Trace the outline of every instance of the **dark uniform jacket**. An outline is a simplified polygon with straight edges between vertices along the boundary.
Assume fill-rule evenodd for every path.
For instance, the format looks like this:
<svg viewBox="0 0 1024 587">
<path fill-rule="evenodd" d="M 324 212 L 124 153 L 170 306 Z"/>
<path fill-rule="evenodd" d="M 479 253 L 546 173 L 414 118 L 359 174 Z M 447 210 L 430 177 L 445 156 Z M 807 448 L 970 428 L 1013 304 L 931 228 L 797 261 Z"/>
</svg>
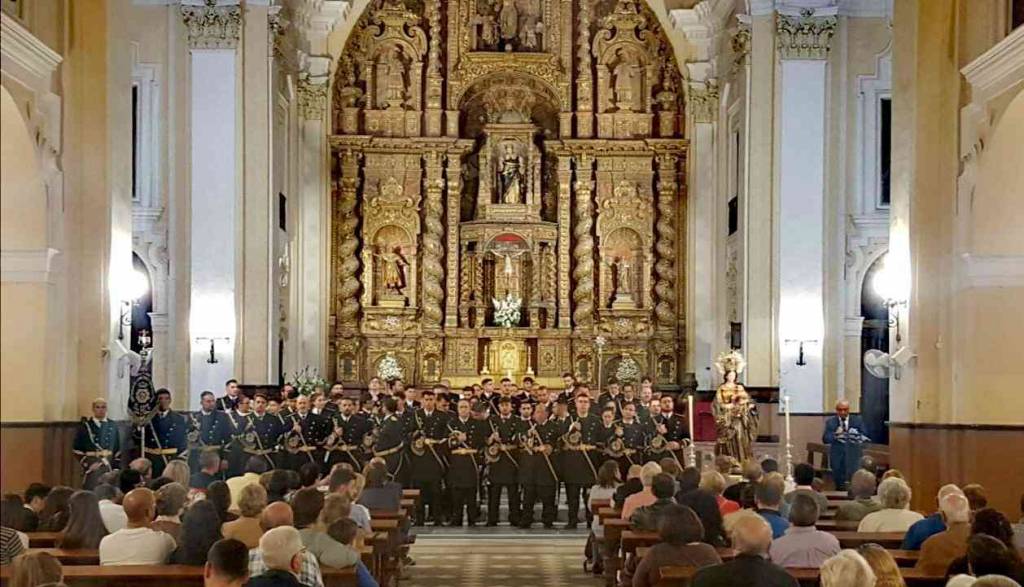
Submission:
<svg viewBox="0 0 1024 587">
<path fill-rule="evenodd" d="M 534 447 L 538 450 L 525 450 L 521 451 L 519 474 L 519 480 L 522 485 L 553 486 L 557 484 L 559 480 L 553 475 L 559 473 L 552 458 L 556 447 L 562 435 L 561 426 L 556 422 L 548 420 L 541 424 L 532 424 L 523 434 L 525 444 Z M 552 453 L 548 455 L 543 454 L 539 449 L 544 446 L 551 447 Z"/>
<path fill-rule="evenodd" d="M 90 466 L 99 459 L 115 469 L 114 459 L 120 451 L 119 444 L 119 432 L 116 424 L 108 419 L 98 424 L 94 418 L 84 419 L 76 433 L 73 445 L 73 452 L 80 460 L 84 469 Z"/>
<path fill-rule="evenodd" d="M 446 476 L 446 481 L 450 487 L 463 488 L 476 487 L 479 482 L 480 467 L 483 463 L 481 451 L 485 445 L 487 437 L 490 433 L 490 429 L 486 422 L 469 418 L 464 422 L 456 416 L 448 423 L 452 430 L 466 433 L 466 442 L 450 444 L 449 449 L 449 466 Z"/>
<path fill-rule="evenodd" d="M 492 484 L 512 485 L 518 483 L 519 453 L 517 447 L 520 435 L 526 431 L 522 420 L 517 416 L 510 416 L 506 419 L 496 415 L 490 419 L 490 431 L 488 438 L 496 431 L 500 437 L 496 442 L 505 447 L 500 453 L 497 461 L 489 464 L 488 477 Z"/>
<path fill-rule="evenodd" d="M 222 411 L 215 410 L 207 414 L 201 411 L 190 415 L 190 432 L 198 431 L 198 437 L 194 446 L 190 447 L 193 452 L 197 450 L 224 450 L 233 437 L 234 427 L 228 414 Z"/>
<path fill-rule="evenodd" d="M 233 398 L 226 395 L 216 399 L 215 409 L 218 410 L 228 412 L 235 410 L 239 401 L 240 395 L 237 395 Z"/>
<path fill-rule="evenodd" d="M 247 417 L 246 428 L 246 434 L 250 431 L 255 433 L 252 443 L 247 443 L 245 452 L 250 455 L 257 454 L 273 454 L 277 449 L 280 443 L 280 437 L 288 428 L 283 417 L 266 413 L 261 416 L 252 411 Z"/>
<path fill-rule="evenodd" d="M 594 459 L 596 453 L 594 449 L 600 438 L 602 423 L 599 417 L 589 413 L 585 418 L 570 418 L 571 422 L 575 422 L 579 431 L 580 441 L 575 449 L 570 441 L 574 426 L 570 424 L 563 437 L 563 445 L 565 452 L 562 459 L 563 475 L 563 481 L 567 484 L 581 485 L 588 487 L 596 483 L 596 468 L 597 464 Z"/>
<path fill-rule="evenodd" d="M 145 436 L 145 443 L 147 458 L 160 460 L 160 455 L 169 460 L 184 453 L 188 447 L 187 437 L 189 424 L 184 415 L 172 410 L 162 413 L 158 412 L 154 414 L 151 420 L 151 425 Z"/>
<path fill-rule="evenodd" d="M 297 413 L 292 414 L 292 417 L 285 420 L 289 430 L 293 427 L 294 422 L 298 422 L 301 429 L 301 437 L 299 440 L 299 447 L 305 441 L 306 446 L 313 447 L 318 447 L 322 446 L 325 440 L 332 430 L 332 426 L 328 419 L 320 415 L 315 414 L 310 411 L 303 416 Z M 295 440 L 289 442 L 294 447 Z M 298 433 L 293 435 L 298 438 Z"/>
<path fill-rule="evenodd" d="M 405 436 L 402 422 L 396 414 L 385 416 L 381 421 L 373 449 L 374 455 L 385 459 L 388 471 L 393 476 L 397 474 L 403 459 L 402 450 L 405 445 Z"/>
<path fill-rule="evenodd" d="M 444 475 L 447 457 L 444 448 L 444 442 L 447 438 L 449 433 L 448 425 L 449 417 L 447 413 L 434 410 L 428 415 L 424 410 L 420 409 L 413 413 L 412 420 L 415 428 L 407 439 L 407 444 L 411 450 L 418 439 L 423 439 L 423 455 L 417 455 L 410 451 L 411 477 L 412 481 L 440 481 Z"/>
</svg>

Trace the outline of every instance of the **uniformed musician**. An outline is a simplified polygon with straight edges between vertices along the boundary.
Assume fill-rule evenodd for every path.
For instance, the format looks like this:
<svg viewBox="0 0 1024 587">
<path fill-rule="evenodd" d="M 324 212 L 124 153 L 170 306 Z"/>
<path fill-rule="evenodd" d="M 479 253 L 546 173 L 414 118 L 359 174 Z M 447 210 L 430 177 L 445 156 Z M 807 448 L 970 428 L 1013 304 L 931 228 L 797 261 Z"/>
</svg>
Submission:
<svg viewBox="0 0 1024 587">
<path fill-rule="evenodd" d="M 521 454 L 519 479 L 523 489 L 523 506 L 520 517 L 520 527 L 525 529 L 530 528 L 534 520 L 534 508 L 538 499 L 542 506 L 541 521 L 545 528 L 552 528 L 557 513 L 556 502 L 556 488 L 559 481 L 552 457 L 555 446 L 563 432 L 556 421 L 549 421 L 547 411 L 544 405 L 538 404 L 532 414 L 532 421 L 528 430 L 524 433 L 523 448 Z"/>
<path fill-rule="evenodd" d="M 227 411 L 228 420 L 231 425 L 231 438 L 225 451 L 228 464 L 226 474 L 228 478 L 244 474 L 245 464 L 249 455 L 245 452 L 247 437 L 249 431 L 248 420 L 251 415 L 250 407 L 252 402 L 246 395 L 240 394 L 234 410 Z"/>
<path fill-rule="evenodd" d="M 488 440 L 488 513 L 487 526 L 494 526 L 498 525 L 500 496 L 503 490 L 508 494 L 508 521 L 514 526 L 518 525 L 519 519 L 520 500 L 518 480 L 519 458 L 518 442 L 520 434 L 526 431 L 521 420 L 513 415 L 513 405 L 510 397 L 501 397 L 498 401 L 498 414 L 489 420 L 491 434 Z"/>
<path fill-rule="evenodd" d="M 660 412 L 654 416 L 655 426 L 655 440 L 660 436 L 663 440 L 656 440 L 649 453 L 649 460 L 657 460 L 664 457 L 672 457 L 679 461 L 679 452 L 690 438 L 687 421 L 683 416 L 675 413 L 674 399 L 667 395 L 660 398 Z"/>
<path fill-rule="evenodd" d="M 171 410 L 171 394 L 169 390 L 162 388 L 156 391 L 157 409 L 145 430 L 144 451 L 146 456 L 152 463 L 152 474 L 154 479 L 160 477 L 168 462 L 176 458 L 184 457 L 188 450 L 188 433 L 189 423 L 184 415 Z"/>
<path fill-rule="evenodd" d="M 461 527 L 464 509 L 469 527 L 475 526 L 480 514 L 478 492 L 480 483 L 481 451 L 485 445 L 487 436 L 491 432 L 485 422 L 474 419 L 471 414 L 470 399 L 460 399 L 457 405 L 457 416 L 448 422 L 449 434 L 449 465 L 445 479 L 451 494 L 450 522 L 452 526 Z"/>
<path fill-rule="evenodd" d="M 285 433 L 285 439 L 286 449 L 289 454 L 289 468 L 297 471 L 304 463 L 313 462 L 322 468 L 323 458 L 323 451 L 322 446 L 331 431 L 331 424 L 327 419 L 310 411 L 310 400 L 308 396 L 300 394 L 295 403 L 296 407 L 295 412 L 285 419 L 286 423 L 291 423 L 291 429 Z"/>
<path fill-rule="evenodd" d="M 120 451 L 119 431 L 116 424 L 107 418 L 107 401 L 102 398 L 97 398 L 92 403 L 93 418 L 83 418 L 74 440 L 73 452 L 79 460 L 83 474 L 83 489 L 90 490 L 95 487 L 101 475 L 115 468 Z"/>
<path fill-rule="evenodd" d="M 283 419 L 275 414 L 271 414 L 268 409 L 270 403 L 265 393 L 257 393 L 251 402 L 254 408 L 247 418 L 246 433 L 243 451 L 250 457 L 255 456 L 263 458 L 270 469 L 284 466 L 279 456 L 278 448 L 281 436 L 288 428 Z"/>
<path fill-rule="evenodd" d="M 637 420 L 637 407 L 635 402 L 625 401 L 622 405 L 622 419 L 617 425 L 620 430 L 623 444 L 623 454 L 619 461 L 621 477 L 625 479 L 630 465 L 644 465 L 643 455 L 647 445 L 648 437 L 646 427 Z"/>
<path fill-rule="evenodd" d="M 615 412 L 615 419 L 621 418 L 621 409 L 623 398 L 619 384 L 615 381 L 608 383 L 606 390 L 599 394 L 596 407 L 594 411 L 602 411 L 610 405 L 614 406 Z"/>
<path fill-rule="evenodd" d="M 421 494 L 414 521 L 415 525 L 423 525 L 427 519 L 426 516 L 428 508 L 431 522 L 436 525 L 442 525 L 445 517 L 441 511 L 442 482 L 447 466 L 444 445 L 448 439 L 448 415 L 436 410 L 436 396 L 433 390 L 423 390 L 420 401 L 421 408 L 412 411 L 412 420 L 415 427 L 407 439 L 411 470 L 410 477 L 413 487 L 419 489 Z"/>
<path fill-rule="evenodd" d="M 373 448 L 373 457 L 385 459 L 389 478 L 393 480 L 401 477 L 404 459 L 405 436 L 402 423 L 396 413 L 398 409 L 398 401 L 393 397 L 386 397 L 382 402 L 383 417 L 378 428 Z"/>
<path fill-rule="evenodd" d="M 225 384 L 225 395 L 216 400 L 216 409 L 226 412 L 230 412 L 236 408 L 240 397 L 238 383 L 236 379 L 229 379 Z"/>
<path fill-rule="evenodd" d="M 601 422 L 598 417 L 590 413 L 590 396 L 582 392 L 575 399 L 576 414 L 571 419 L 571 424 L 561 440 L 564 448 L 562 476 L 566 487 L 568 514 L 567 529 L 577 529 L 581 495 L 585 501 L 589 487 L 596 483 L 597 473 L 594 461 L 596 445 L 601 426 Z"/>
<path fill-rule="evenodd" d="M 201 395 L 201 407 L 200 411 L 190 415 L 189 442 L 189 452 L 188 459 L 190 468 L 194 473 L 200 470 L 200 455 L 204 452 L 216 452 L 222 459 L 222 467 L 227 468 L 227 462 L 223 460 L 224 454 L 233 435 L 233 423 L 225 412 L 216 409 L 217 401 L 213 393 L 205 390 Z"/>
<path fill-rule="evenodd" d="M 331 470 L 336 463 L 348 463 L 356 471 L 361 471 L 364 464 L 362 456 L 362 444 L 365 435 L 371 432 L 368 419 L 357 415 L 354 400 L 350 397 L 342 397 L 339 401 L 338 412 L 332 414 L 331 419 L 333 431 L 325 445 L 327 470 Z"/>
</svg>

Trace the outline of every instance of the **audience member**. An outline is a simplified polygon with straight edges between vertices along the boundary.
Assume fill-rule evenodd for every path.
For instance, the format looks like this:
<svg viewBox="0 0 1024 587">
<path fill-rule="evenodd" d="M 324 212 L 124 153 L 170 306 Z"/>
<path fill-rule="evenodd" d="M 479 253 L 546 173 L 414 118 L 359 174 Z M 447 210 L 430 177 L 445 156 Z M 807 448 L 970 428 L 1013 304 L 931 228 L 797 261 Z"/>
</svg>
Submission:
<svg viewBox="0 0 1024 587">
<path fill-rule="evenodd" d="M 817 502 L 819 507 L 819 511 L 827 511 L 828 507 L 828 500 L 826 496 L 814 489 L 815 471 L 813 466 L 807 463 L 799 463 L 794 467 L 793 476 L 796 486 L 794 490 L 785 494 L 783 502 L 787 504 L 791 504 L 794 496 L 800 492 L 805 492 L 810 494 Z"/>
<path fill-rule="evenodd" d="M 595 513 L 591 527 L 591 535 L 588 539 L 587 550 L 587 561 L 593 565 L 592 570 L 593 574 L 601 574 L 603 570 L 603 559 L 601 551 L 601 541 L 604 536 L 604 526 L 597 514 L 597 509 L 594 505 L 595 500 L 609 500 L 613 504 L 616 491 L 621 484 L 620 469 L 617 462 L 613 460 L 608 460 L 601 464 L 597 472 L 597 483 L 590 488 L 588 506 L 590 510 Z"/>
<path fill-rule="evenodd" d="M 268 531 L 261 537 L 259 550 L 267 570 L 261 574 L 253 576 L 248 583 L 248 587 L 301 587 L 308 585 L 300 581 L 299 577 L 303 564 L 303 545 L 298 531 L 294 528 L 286 526 L 281 526 Z"/>
<path fill-rule="evenodd" d="M 243 587 L 249 579 L 248 562 L 248 547 L 240 541 L 228 538 L 215 542 L 209 550 L 204 570 L 204 587 Z"/>
<path fill-rule="evenodd" d="M 98 549 L 100 542 L 108 533 L 103 522 L 99 507 L 99 501 L 94 493 L 90 491 L 79 490 L 73 493 L 69 501 L 69 513 L 68 522 L 62 534 L 56 544 L 58 548 L 67 549 L 83 549 L 94 550 Z"/>
<path fill-rule="evenodd" d="M 333 539 L 344 546 L 351 549 L 356 536 L 359 532 L 359 528 L 354 521 L 346 517 L 333 521 L 327 529 L 328 535 Z M 361 560 L 357 560 L 355 567 L 356 573 L 357 587 L 379 587 L 377 582 Z"/>
<path fill-rule="evenodd" d="M 260 526 L 260 515 L 267 503 L 267 493 L 260 483 L 246 485 L 242 488 L 238 499 L 239 519 L 222 524 L 222 533 L 225 538 L 232 538 L 244 543 L 247 548 L 256 548 L 263 531 Z"/>
<path fill-rule="evenodd" d="M 237 512 L 239 508 L 239 501 L 242 489 L 247 486 L 260 484 L 260 476 L 268 470 L 268 463 L 264 457 L 252 456 L 246 461 L 245 470 L 242 475 L 230 478 L 226 482 L 231 498 L 229 511 Z"/>
<path fill-rule="evenodd" d="M 819 568 L 829 558 L 839 553 L 841 549 L 838 539 L 830 533 L 817 530 L 815 526 L 819 516 L 818 502 L 811 495 L 804 493 L 793 496 L 789 519 L 791 525 L 784 535 L 773 542 L 770 548 L 770 558 L 774 563 L 784 567 L 796 567 Z"/>
<path fill-rule="evenodd" d="M 844 549 L 824 562 L 820 571 L 820 587 L 876 587 L 876 577 L 870 565 L 856 550 Z"/>
<path fill-rule="evenodd" d="M 653 587 L 659 580 L 658 569 L 664 566 L 675 565 L 691 566 L 700 568 L 721 563 L 721 559 L 714 548 L 701 542 L 704 531 L 699 518 L 690 508 L 673 504 L 665 508 L 659 518 L 657 529 L 661 541 L 649 548 L 647 553 L 630 574 L 633 587 Z"/>
<path fill-rule="evenodd" d="M 23 527 L 30 514 L 28 510 L 24 507 L 20 496 L 16 494 L 5 494 L 0 502 L 0 527 L 4 527 L 9 528 L 18 532 L 23 532 Z"/>
<path fill-rule="evenodd" d="M 946 587 L 1021 587 L 1019 583 L 1007 577 L 999 575 L 988 575 L 977 578 L 967 575 L 958 575 L 953 577 L 947 582 Z"/>
<path fill-rule="evenodd" d="M 1015 538 L 1015 544 L 1018 549 L 1024 549 L 1024 495 L 1022 493 L 1020 503 L 1021 517 L 1018 523 L 1013 525 L 1013 527 Z"/>
<path fill-rule="evenodd" d="M 947 571 L 947 576 L 962 573 L 977 577 L 988 575 L 1000 575 L 1012 578 L 1019 583 L 1024 582 L 1024 571 L 1020 563 L 1019 555 L 1000 540 L 987 534 L 973 534 L 967 539 L 966 556 L 952 563 Z"/>
<path fill-rule="evenodd" d="M 72 488 L 63 486 L 53 487 L 46 497 L 45 503 L 43 508 L 39 515 L 39 531 L 50 532 L 58 532 L 63 530 L 67 523 L 69 515 L 68 506 L 71 495 L 75 492 Z"/>
<path fill-rule="evenodd" d="M 971 528 L 969 524 L 970 506 L 968 499 L 963 495 L 956 493 L 952 493 L 943 497 L 939 505 L 947 529 L 926 539 L 922 545 L 920 555 L 915 567 L 930 574 L 944 573 L 955 559 L 963 556 L 966 551 L 966 542 L 971 532 Z"/>
<path fill-rule="evenodd" d="M 700 488 L 711 493 L 714 497 L 722 515 L 725 516 L 740 509 L 739 504 L 735 501 L 726 499 L 723 494 L 726 488 L 726 479 L 719 471 L 707 471 L 702 474 L 701 479 Z"/>
<path fill-rule="evenodd" d="M 929 537 L 946 529 L 945 523 L 940 511 L 936 511 L 935 513 L 914 523 L 906 532 L 901 548 L 905 550 L 919 550 L 924 541 Z M 948 484 L 941 487 L 938 491 L 936 500 L 939 504 L 946 494 L 957 493 L 962 494 L 961 490 L 956 484 Z"/>
<path fill-rule="evenodd" d="M 782 476 L 775 471 L 764 476 L 761 482 L 756 485 L 755 499 L 756 503 L 756 512 L 762 516 L 771 526 L 774 538 L 780 538 L 790 526 L 789 521 L 779 513 L 784 493 L 785 482 Z"/>
<path fill-rule="evenodd" d="M 962 490 L 969 503 L 971 512 L 975 512 L 984 508 L 988 505 L 987 493 L 982 485 L 975 483 L 963 485 Z"/>
<path fill-rule="evenodd" d="M 222 479 L 220 455 L 215 451 L 205 451 L 200 454 L 198 460 L 200 468 L 198 472 L 191 474 L 187 485 L 192 489 L 205 491 L 214 482 Z"/>
<path fill-rule="evenodd" d="M 985 535 L 1000 541 L 1007 549 L 1007 555 L 1011 560 L 1011 565 L 1016 566 L 1021 564 L 1021 558 L 1019 552 L 1016 548 L 1013 540 L 1012 529 L 1007 518 L 1001 513 L 991 508 L 985 508 L 975 513 L 971 525 L 971 535 Z M 951 574 L 968 572 L 966 556 L 962 556 L 950 564 L 948 571 Z"/>
<path fill-rule="evenodd" d="M 40 515 L 46 503 L 46 498 L 52 489 L 48 486 L 40 483 L 32 483 L 27 488 L 24 495 L 24 500 L 25 516 L 23 522 L 23 527 L 18 529 L 24 532 L 33 532 L 39 529 L 40 519 Z"/>
<path fill-rule="evenodd" d="M 876 488 L 876 479 L 875 474 L 862 468 L 855 471 L 852 477 L 849 489 L 849 494 L 854 500 L 841 506 L 836 513 L 836 521 L 859 521 L 869 514 L 882 509 L 881 504 L 874 500 L 874 496 Z"/>
<path fill-rule="evenodd" d="M 670 457 L 664 457 L 658 461 L 663 473 L 670 475 L 672 477 L 676 487 L 676 491 L 678 491 L 678 478 L 682 470 L 682 466 L 676 458 Z"/>
<path fill-rule="evenodd" d="M 630 518 L 630 525 L 640 531 L 656 531 L 659 526 L 661 516 L 666 508 L 675 504 L 674 496 L 676 487 L 675 481 L 671 475 L 664 473 L 660 473 L 652 480 L 651 491 L 656 499 L 652 504 L 638 508 Z"/>
<path fill-rule="evenodd" d="M 704 528 L 704 542 L 714 546 L 725 546 L 726 542 L 722 515 L 714 495 L 700 488 L 696 488 L 677 495 L 676 500 L 682 505 L 689 507 L 697 514 Z M 683 484 L 682 492 L 688 484 L 688 481 Z"/>
<path fill-rule="evenodd" d="M 278 501 L 270 504 L 265 508 L 260 519 L 261 527 L 265 533 L 278 527 L 291 527 L 293 523 L 293 513 L 291 507 L 283 501 Z M 303 549 L 298 579 L 301 584 L 313 587 L 324 587 L 319 564 L 314 555 Z M 267 571 L 268 567 L 264 561 L 262 552 L 260 548 L 254 548 L 249 551 L 249 576 L 256 577 Z"/>
<path fill-rule="evenodd" d="M 292 500 L 292 504 L 294 515 L 294 527 L 298 529 L 303 543 L 307 551 L 311 552 L 322 566 L 343 567 L 354 565 L 360 556 L 354 550 L 345 547 L 331 538 L 322 530 L 315 526 L 324 504 L 324 495 L 315 488 L 305 488 L 296 492 Z"/>
<path fill-rule="evenodd" d="M 758 462 L 752 459 L 748 459 L 742 463 L 742 480 L 726 488 L 723 494 L 725 499 L 740 502 L 744 488 L 752 486 L 760 482 L 764 475 L 762 467 Z"/>
<path fill-rule="evenodd" d="M 104 525 L 109 534 L 124 528 L 128 522 L 123 508 L 119 503 L 122 496 L 116 486 L 105 483 L 101 483 L 93 490 L 99 500 L 98 505 L 101 517 Z"/>
<path fill-rule="evenodd" d="M 629 497 L 643 490 L 643 485 L 640 478 L 642 467 L 639 465 L 631 465 L 627 470 L 626 481 L 617 487 L 612 498 L 614 507 L 621 511 L 626 500 Z"/>
<path fill-rule="evenodd" d="M 231 503 L 231 494 L 227 484 L 223 481 L 218 480 L 209 484 L 206 490 L 206 499 L 212 502 L 216 508 L 219 517 L 222 523 L 233 521 L 238 518 L 237 514 L 230 511 Z"/>
<path fill-rule="evenodd" d="M 629 520 L 635 510 L 640 507 L 652 504 L 656 499 L 651 491 L 651 485 L 655 476 L 662 472 L 659 464 L 652 462 L 647 462 L 641 468 L 640 478 L 642 487 L 641 491 L 633 494 L 626 498 L 623 504 L 621 514 L 621 518 L 625 520 Z"/>
<path fill-rule="evenodd" d="M 285 501 L 285 497 L 289 491 L 290 478 L 285 469 L 276 469 L 270 472 L 268 484 L 266 486 L 268 497 L 268 503 L 274 503 L 280 501 Z"/>
<path fill-rule="evenodd" d="M 363 505 L 370 510 L 393 511 L 399 511 L 402 497 L 402 486 L 398 483 L 392 482 L 387 479 L 388 472 L 385 463 L 372 460 L 364 469 L 364 476 L 366 480 L 366 485 L 358 500 L 359 504 Z"/>
<path fill-rule="evenodd" d="M 163 487 L 167 485 L 176 482 L 169 478 L 161 476 L 148 482 L 144 486 L 152 491 L 157 492 Z"/>
<path fill-rule="evenodd" d="M 185 460 L 175 459 L 170 461 L 164 469 L 161 476 L 172 480 L 186 487 L 191 487 L 190 480 L 192 476 L 188 463 Z"/>
<path fill-rule="evenodd" d="M 129 465 L 129 468 L 138 472 L 139 472 L 144 483 L 148 483 L 152 478 L 152 471 L 153 467 L 152 462 L 147 458 L 142 457 L 132 460 Z"/>
<path fill-rule="evenodd" d="M 885 479 L 879 486 L 878 491 L 879 500 L 883 509 L 866 515 L 861 521 L 858 527 L 858 532 L 905 532 L 916 522 L 923 519 L 922 515 L 908 509 L 911 497 L 911 490 L 904 480 L 897 478 Z"/>
<path fill-rule="evenodd" d="M 345 495 L 351 499 L 354 497 L 353 492 L 359 483 L 357 475 L 349 468 L 339 467 L 332 471 L 329 477 L 328 492 Z M 370 512 L 366 506 L 356 503 L 352 503 L 350 514 L 351 519 L 356 522 L 360 529 L 367 533 L 372 533 Z"/>
<path fill-rule="evenodd" d="M 60 584 L 63 580 L 63 571 L 62 566 L 58 559 L 49 553 L 45 552 L 34 552 L 20 555 L 14 559 L 11 570 L 10 587 L 38 587 L 46 585 Z"/>
<path fill-rule="evenodd" d="M 320 480 L 320 468 L 319 464 L 313 462 L 303 463 L 299 470 L 300 483 L 302 488 L 315 487 Z"/>
<path fill-rule="evenodd" d="M 174 564 L 181 564 L 193 566 L 203 566 L 207 561 L 207 555 L 212 545 L 222 538 L 221 529 L 221 520 L 218 514 L 217 507 L 209 500 L 200 500 L 190 506 L 185 512 L 183 516 L 177 549 L 172 553 L 171 560 Z"/>
<path fill-rule="evenodd" d="M 5 526 L 0 526 L 0 566 L 4 566 L 10 564 L 19 555 L 27 549 L 21 538 L 18 531 Z"/>
<path fill-rule="evenodd" d="M 870 566 L 876 578 L 875 587 L 907 587 L 899 568 L 891 553 L 880 545 L 873 543 L 868 543 L 860 546 L 857 551 Z"/>
<path fill-rule="evenodd" d="M 776 459 L 770 458 L 766 458 L 761 461 L 761 468 L 764 474 L 775 473 L 779 473 L 779 465 Z"/>
<path fill-rule="evenodd" d="M 167 562 L 169 556 L 176 546 L 175 540 L 165 533 L 152 530 L 149 525 L 155 514 L 155 496 L 151 490 L 144 488 L 131 490 L 124 498 L 123 505 L 127 518 L 127 524 L 125 528 L 108 535 L 101 540 L 99 547 L 100 565 L 162 564 Z"/>
<path fill-rule="evenodd" d="M 165 532 L 173 538 L 176 542 L 180 542 L 181 518 L 188 496 L 188 490 L 182 485 L 176 482 L 170 482 L 159 489 L 156 493 L 156 511 L 157 517 L 150 527 L 154 530 Z"/>
<path fill-rule="evenodd" d="M 733 546 L 738 552 L 737 556 L 731 561 L 701 569 L 695 575 L 692 582 L 692 587 L 798 587 L 798 582 L 782 568 L 773 564 L 766 558 L 772 539 L 772 529 L 766 521 L 759 516 L 745 516 L 738 521 L 731 535 Z"/>
<path fill-rule="evenodd" d="M 136 470 L 130 468 L 121 471 L 118 476 L 118 487 L 121 494 L 126 495 L 133 490 L 144 486 L 143 476 Z"/>
</svg>

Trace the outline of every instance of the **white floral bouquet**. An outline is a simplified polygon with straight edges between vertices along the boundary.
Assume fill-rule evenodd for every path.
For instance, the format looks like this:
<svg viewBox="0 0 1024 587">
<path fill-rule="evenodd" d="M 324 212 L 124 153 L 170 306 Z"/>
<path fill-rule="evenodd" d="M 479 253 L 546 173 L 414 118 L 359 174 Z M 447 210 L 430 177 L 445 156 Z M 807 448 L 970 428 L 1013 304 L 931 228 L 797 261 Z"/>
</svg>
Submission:
<svg viewBox="0 0 1024 587">
<path fill-rule="evenodd" d="M 378 377 L 385 381 L 390 382 L 403 379 L 403 371 L 401 366 L 397 360 L 393 355 L 388 354 L 379 361 L 377 368 L 377 373 Z"/>
<path fill-rule="evenodd" d="M 639 366 L 634 359 L 627 355 L 623 356 L 617 367 L 615 374 L 615 379 L 621 383 L 634 383 L 639 380 L 641 375 Z"/>
<path fill-rule="evenodd" d="M 496 298 L 492 298 L 495 311 L 494 315 L 495 323 L 500 326 L 508 328 L 518 325 L 521 316 L 521 312 L 522 299 L 513 297 L 511 293 L 507 293 L 504 300 L 500 300 Z"/>
<path fill-rule="evenodd" d="M 320 376 L 318 370 L 307 365 L 300 370 L 289 382 L 298 391 L 302 394 L 307 396 L 313 393 L 318 388 L 325 388 L 327 384 L 326 380 Z"/>
</svg>

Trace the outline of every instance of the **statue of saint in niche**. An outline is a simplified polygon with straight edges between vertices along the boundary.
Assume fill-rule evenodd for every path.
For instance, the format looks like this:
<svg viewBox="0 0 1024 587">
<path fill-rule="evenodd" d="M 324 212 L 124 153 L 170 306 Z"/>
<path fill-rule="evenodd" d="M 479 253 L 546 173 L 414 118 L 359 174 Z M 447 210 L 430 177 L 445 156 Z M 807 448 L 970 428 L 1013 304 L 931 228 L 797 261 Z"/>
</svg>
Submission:
<svg viewBox="0 0 1024 587">
<path fill-rule="evenodd" d="M 614 263 L 616 278 L 616 294 L 628 295 L 633 293 L 633 287 L 631 273 L 631 266 L 629 260 L 619 256 Z"/>
<path fill-rule="evenodd" d="M 391 248 L 385 245 L 377 245 L 376 250 L 372 255 L 379 260 L 379 266 L 381 279 L 383 288 L 386 293 L 392 295 L 402 295 L 402 291 L 405 282 L 404 271 L 404 267 L 408 265 L 401 254 L 401 248 L 397 247 Z"/>
<path fill-rule="evenodd" d="M 401 60 L 401 51 L 396 47 L 387 52 L 377 65 L 377 76 L 378 93 L 382 96 L 379 107 L 386 108 L 399 108 L 404 104 L 406 91 L 404 66 Z"/>
<path fill-rule="evenodd" d="M 615 106 L 621 111 L 641 111 L 641 75 L 640 66 L 631 62 L 628 56 L 622 54 L 622 59 L 613 71 L 615 78 L 614 86 L 615 98 Z"/>
<path fill-rule="evenodd" d="M 522 203 L 523 170 L 525 166 L 525 162 L 522 156 L 517 153 L 515 143 L 506 143 L 500 160 L 501 202 L 505 204 L 517 204 Z"/>
<path fill-rule="evenodd" d="M 515 2 L 518 0 L 502 0 L 499 15 L 499 26 L 502 39 L 506 41 L 510 41 L 516 38 L 518 30 L 519 12 Z"/>
</svg>

